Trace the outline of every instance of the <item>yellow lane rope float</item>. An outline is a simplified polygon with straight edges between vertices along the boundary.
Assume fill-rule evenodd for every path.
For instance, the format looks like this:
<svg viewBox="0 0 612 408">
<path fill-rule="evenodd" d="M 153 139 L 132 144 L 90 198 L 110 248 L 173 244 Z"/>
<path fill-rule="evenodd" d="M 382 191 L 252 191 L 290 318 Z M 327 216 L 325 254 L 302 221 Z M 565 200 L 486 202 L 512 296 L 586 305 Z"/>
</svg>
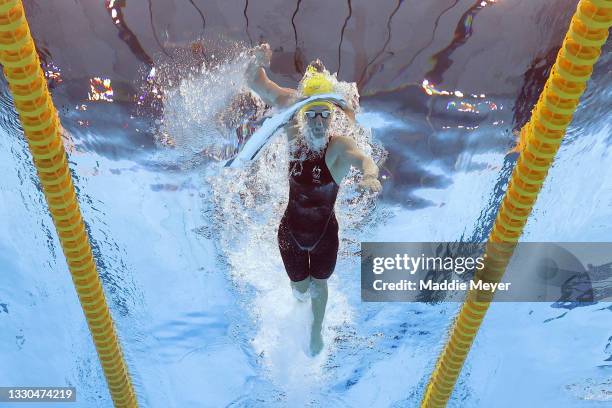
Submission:
<svg viewBox="0 0 612 408">
<path fill-rule="evenodd" d="M 56 109 L 51 98 L 24 12 L 22 0 L 0 0 L 0 62 L 9 85 L 33 159 L 64 254 L 100 360 L 115 407 L 137 407 L 137 400 L 104 294 L 79 206 L 69 169 L 60 131 L 60 124 Z"/>
<path fill-rule="evenodd" d="M 609 28 L 612 24 L 612 0 L 581 0 L 578 6 L 548 79 L 528 122 L 521 130 L 520 154 L 504 198 L 499 210 L 485 250 L 485 266 L 475 278 L 498 283 L 502 276 L 534 205 L 542 185 L 559 147 L 593 70 L 593 66 L 599 58 L 602 45 L 606 42 Z M 451 329 L 448 340 L 438 359 L 421 403 L 421 407 L 434 408 L 446 406 L 464 362 L 491 301 L 491 292 L 470 291 Z"/>
</svg>

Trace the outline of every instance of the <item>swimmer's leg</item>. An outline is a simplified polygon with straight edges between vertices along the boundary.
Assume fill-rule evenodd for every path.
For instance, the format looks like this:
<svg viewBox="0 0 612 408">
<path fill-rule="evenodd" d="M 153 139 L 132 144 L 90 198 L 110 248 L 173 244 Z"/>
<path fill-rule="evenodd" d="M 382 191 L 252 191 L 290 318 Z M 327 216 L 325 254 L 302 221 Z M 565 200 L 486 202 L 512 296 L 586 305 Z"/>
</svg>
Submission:
<svg viewBox="0 0 612 408">
<path fill-rule="evenodd" d="M 328 292 L 327 279 L 318 279 L 311 276 L 311 293 L 312 305 L 313 321 L 311 331 L 311 337 L 310 346 L 312 355 L 316 355 L 321 352 L 323 347 L 322 330 L 322 326 L 328 298 Z"/>
<path fill-rule="evenodd" d="M 309 269 L 309 263 L 308 252 L 299 247 L 291 235 L 286 217 L 283 215 L 278 231 L 278 241 L 279 249 L 284 266 L 291 283 L 291 287 L 304 295 L 310 282 Z"/>
<path fill-rule="evenodd" d="M 323 349 L 322 328 L 328 296 L 328 291 L 327 280 L 332 274 L 335 268 L 339 245 L 338 232 L 338 225 L 334 213 L 324 234 L 317 246 L 311 251 L 309 261 L 310 263 L 311 289 L 313 320 L 311 335 L 311 351 L 313 355 L 317 354 Z"/>
</svg>

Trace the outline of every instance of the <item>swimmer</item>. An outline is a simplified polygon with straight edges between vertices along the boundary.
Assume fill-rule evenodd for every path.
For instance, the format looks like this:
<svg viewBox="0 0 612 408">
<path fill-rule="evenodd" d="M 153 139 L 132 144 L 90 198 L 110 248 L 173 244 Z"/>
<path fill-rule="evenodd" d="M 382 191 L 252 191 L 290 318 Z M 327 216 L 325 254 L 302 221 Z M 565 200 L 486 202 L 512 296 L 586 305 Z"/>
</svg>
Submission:
<svg viewBox="0 0 612 408">
<path fill-rule="evenodd" d="M 334 207 L 340 183 L 353 165 L 364 175 L 358 187 L 361 191 L 380 192 L 382 187 L 378 179 L 378 168 L 374 161 L 360 149 L 352 138 L 330 132 L 330 124 L 334 115 L 344 113 L 353 123 L 356 116 L 351 101 L 341 108 L 325 100 L 320 100 L 304 106 L 285 127 L 290 148 L 289 179 L 290 188 L 288 205 L 280 222 L 278 233 L 278 243 L 281 255 L 293 292 L 299 300 L 306 301 L 310 292 L 313 320 L 311 329 L 310 348 L 311 355 L 318 355 L 323 348 L 322 327 L 328 296 L 327 280 L 334 271 L 339 244 L 338 225 L 334 211 Z M 301 91 L 282 87 L 269 79 L 264 68 L 269 67 L 272 51 L 267 43 L 255 48 L 254 60 L 247 69 L 247 80 L 249 85 L 263 100 L 268 105 L 280 108 L 288 107 L 305 98 L 315 95 L 334 92 L 333 85 L 319 59 L 310 64 L 301 82 Z"/>
</svg>

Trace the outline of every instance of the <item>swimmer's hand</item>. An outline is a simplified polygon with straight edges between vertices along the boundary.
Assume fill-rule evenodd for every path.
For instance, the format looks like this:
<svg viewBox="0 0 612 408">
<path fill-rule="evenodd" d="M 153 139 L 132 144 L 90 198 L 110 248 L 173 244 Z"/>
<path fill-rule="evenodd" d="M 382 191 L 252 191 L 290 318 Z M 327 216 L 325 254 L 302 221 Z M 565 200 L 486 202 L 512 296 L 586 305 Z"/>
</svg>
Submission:
<svg viewBox="0 0 612 408">
<path fill-rule="evenodd" d="M 262 69 L 269 68 L 272 51 L 267 43 L 264 43 L 252 49 L 250 53 L 251 57 L 250 63 L 247 67 L 246 72 L 246 76 L 249 82 L 255 82 L 259 79 L 261 82 L 261 76 L 266 74 L 262 74 Z"/>
<path fill-rule="evenodd" d="M 272 51 L 269 44 L 263 43 L 253 49 L 254 60 L 252 64 L 257 67 L 269 67 L 272 54 Z"/>
<path fill-rule="evenodd" d="M 379 180 L 374 176 L 364 176 L 361 182 L 357 185 L 357 189 L 362 192 L 364 191 L 370 193 L 378 193 L 382 190 L 382 186 Z"/>
</svg>

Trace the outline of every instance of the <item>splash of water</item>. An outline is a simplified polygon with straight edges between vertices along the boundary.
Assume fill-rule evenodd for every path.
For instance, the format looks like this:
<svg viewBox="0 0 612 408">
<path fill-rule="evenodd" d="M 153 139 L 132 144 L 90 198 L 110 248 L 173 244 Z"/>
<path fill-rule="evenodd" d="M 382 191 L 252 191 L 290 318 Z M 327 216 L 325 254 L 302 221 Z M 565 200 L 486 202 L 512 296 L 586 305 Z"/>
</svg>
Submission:
<svg viewBox="0 0 612 408">
<path fill-rule="evenodd" d="M 206 217 L 212 214 L 217 248 L 243 306 L 255 327 L 255 334 L 249 342 L 269 378 L 282 392 L 287 404 L 305 406 L 312 400 L 312 391 L 320 388 L 327 375 L 325 363 L 333 352 L 334 337 L 338 334 L 331 327 L 351 327 L 352 311 L 346 296 L 343 292 L 338 270 L 332 277 L 329 284 L 330 293 L 323 334 L 326 347 L 317 358 L 308 357 L 309 332 L 312 319 L 309 301 L 302 304 L 293 298 L 278 248 L 277 237 L 278 225 L 288 201 L 289 186 L 288 181 L 289 147 L 286 137 L 278 137 L 266 147 L 260 158 L 247 168 L 229 169 L 214 161 L 204 167 L 203 175 L 210 190 L 205 194 L 211 202 L 211 208 Z M 242 53 L 238 57 L 219 64 L 213 69 L 203 68 L 200 72 L 183 79 L 177 87 L 167 93 L 163 130 L 172 135 L 176 149 L 192 154 L 230 141 L 233 136 L 232 132 L 219 125 L 219 118 L 238 94 L 245 91 L 244 71 L 249 61 L 248 53 Z M 339 260 L 357 255 L 364 227 L 372 221 L 376 212 L 374 197 L 356 193 L 354 186 L 359 180 L 358 172 L 352 171 L 342 184 L 336 206 L 336 213 L 341 226 Z M 354 124 L 343 114 L 335 115 L 331 126 L 334 133 L 352 137 L 363 150 L 379 161 L 387 154 L 382 147 L 372 141 L 372 135 L 369 130 Z M 338 82 L 334 76 L 336 91 L 357 102 L 358 98 L 356 85 Z"/>
<path fill-rule="evenodd" d="M 192 61 L 183 62 L 174 60 L 172 66 L 163 66 L 157 69 L 155 93 L 159 93 L 163 102 L 163 117 L 158 120 L 157 143 L 165 147 L 171 147 L 174 154 L 180 158 L 200 162 L 208 159 L 219 160 L 225 158 L 226 152 L 235 150 L 238 143 L 235 129 L 239 126 L 245 117 L 261 114 L 265 105 L 247 89 L 244 73 L 252 58 L 247 50 L 238 43 L 194 65 Z M 170 150 L 164 149 L 167 155 Z"/>
</svg>

